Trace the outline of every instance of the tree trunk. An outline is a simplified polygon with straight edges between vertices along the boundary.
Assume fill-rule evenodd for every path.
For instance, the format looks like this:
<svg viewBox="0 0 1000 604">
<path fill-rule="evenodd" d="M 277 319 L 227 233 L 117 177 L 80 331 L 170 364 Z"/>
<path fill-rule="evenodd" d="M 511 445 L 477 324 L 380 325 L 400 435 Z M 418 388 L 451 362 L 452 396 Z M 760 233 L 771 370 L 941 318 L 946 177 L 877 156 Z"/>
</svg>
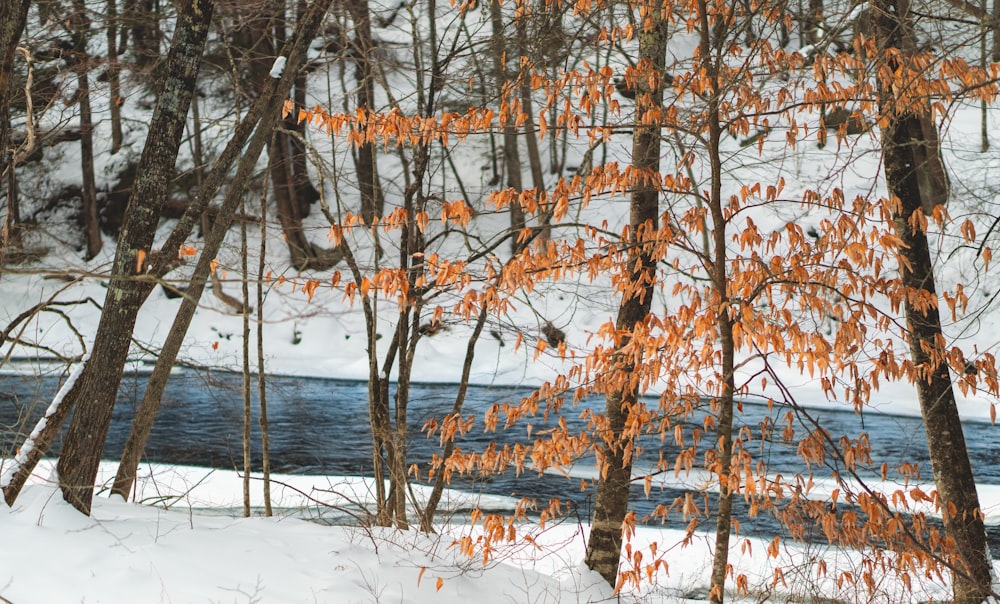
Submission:
<svg viewBox="0 0 1000 604">
<path fill-rule="evenodd" d="M 13 158 L 13 151 L 10 140 L 10 104 L 13 86 L 13 65 L 16 50 L 26 23 L 30 0 L 0 0 L 0 13 L 6 16 L 0 20 L 0 182 L 7 181 L 9 189 L 7 199 L 7 210 L 0 240 L 0 268 L 6 264 L 9 252 L 16 252 L 20 250 L 19 221 Z"/>
<path fill-rule="evenodd" d="M 0 241 L 0 274 L 2 274 L 2 269 L 8 262 L 16 261 L 22 256 L 23 244 L 20 227 L 19 196 L 15 162 L 10 162 L 7 177 L 4 181 L 0 181 L 0 186 L 6 185 L 7 212 L 4 218 L 2 237 Z"/>
<path fill-rule="evenodd" d="M 272 184 L 277 213 L 289 251 L 292 265 L 298 270 L 305 270 L 315 255 L 303 230 L 303 214 L 296 194 L 294 170 L 292 160 L 291 137 L 281 129 L 277 129 L 273 134 L 269 149 L 268 173 Z M 262 28 L 262 35 L 268 41 L 264 44 L 269 48 L 282 45 L 286 37 L 285 10 L 283 5 L 275 4 L 274 24 L 273 31 L 268 28 Z M 297 123 L 293 116 L 286 123 Z"/>
<path fill-rule="evenodd" d="M 663 89 L 658 80 L 666 70 L 667 25 L 659 10 L 650 10 L 651 26 L 640 34 L 639 67 L 645 71 L 637 78 L 639 85 L 636 107 L 636 126 L 633 137 L 632 165 L 639 175 L 633 186 L 630 202 L 630 227 L 628 233 L 628 281 L 617 316 L 616 327 L 621 339 L 614 361 L 615 382 L 625 385 L 608 393 L 605 412 L 612 434 L 606 435 L 601 454 L 602 477 L 598 484 L 591 530 L 587 546 L 586 564 L 598 572 L 614 587 L 617 583 L 623 536 L 623 521 L 627 513 L 634 447 L 633 437 L 625 435 L 629 412 L 639 399 L 638 381 L 633 377 L 638 353 L 620 351 L 628 346 L 635 328 L 647 321 L 655 286 L 656 263 L 648 237 L 652 237 L 657 227 L 659 209 L 660 129 L 656 119 L 644 120 L 647 112 L 661 110 L 663 101 Z"/>
<path fill-rule="evenodd" d="M 242 441 L 243 451 L 243 507 L 244 517 L 251 517 L 251 499 L 250 478 L 252 463 L 252 401 L 251 388 L 252 380 L 250 366 L 250 333 L 249 286 L 247 227 L 245 221 L 241 221 L 239 230 L 241 245 L 240 254 L 242 306 L 242 392 L 244 409 Z"/>
<path fill-rule="evenodd" d="M 131 490 L 135 474 L 158 411 L 171 369 L 180 351 L 186 334 L 211 275 L 212 260 L 217 256 L 235 214 L 255 172 L 257 160 L 269 138 L 277 117 L 272 113 L 261 121 L 241 159 L 236 173 L 227 190 L 225 199 L 205 237 L 203 248 L 167 337 L 164 343 L 138 409 L 122 455 L 115 481 L 113 491 L 126 499 Z M 271 97 L 276 108 L 283 96 L 276 93 Z"/>
<path fill-rule="evenodd" d="M 980 101 L 980 132 L 981 136 L 980 147 L 980 152 L 985 153 L 989 150 L 988 117 L 989 103 L 984 99 Z M 984 24 L 981 29 L 980 48 L 980 60 L 979 65 L 985 72 L 989 66 L 987 59 L 988 55 L 987 48 L 987 42 L 990 30 L 989 26 Z M 988 14 L 987 7 L 987 0 L 980 0 L 980 8 L 984 14 Z"/>
<path fill-rule="evenodd" d="M 145 260 L 150 250 L 159 220 L 160 211 L 167 199 L 167 186 L 173 171 L 214 7 L 214 0 L 189 0 L 181 10 L 166 67 L 166 80 L 155 109 L 121 232 L 109 287 L 91 356 L 80 379 L 76 401 L 78 405 L 67 432 L 58 465 L 60 487 L 66 500 L 86 515 L 90 512 L 95 480 L 131 340 L 131 336 L 139 309 L 151 289 L 153 281 L 142 278 L 147 266 Z"/>
<path fill-rule="evenodd" d="M 501 0 L 490 0 L 491 40 L 494 63 L 494 79 L 498 97 L 496 102 L 505 106 L 505 97 L 513 94 L 508 85 L 507 64 L 505 58 L 507 50 L 503 32 L 503 20 Z M 513 116 L 504 116 L 501 111 L 503 134 L 503 146 L 504 168 L 507 176 L 506 187 L 516 192 L 522 192 L 523 186 L 517 136 L 517 130 L 514 124 Z M 515 255 L 522 249 L 523 243 L 519 241 L 521 232 L 525 227 L 525 218 L 520 202 L 512 201 L 509 209 L 511 229 L 514 235 L 512 239 L 512 251 Z"/>
<path fill-rule="evenodd" d="M 290 117 L 284 121 L 284 129 L 297 133 L 299 136 L 287 135 L 291 155 L 295 194 L 298 205 L 298 214 L 304 218 L 310 214 L 312 204 L 319 200 L 320 194 L 310 180 L 304 139 L 306 135 L 306 123 Z M 294 99 L 297 107 L 302 107 L 308 106 L 307 87 L 308 74 L 305 70 L 301 70 L 296 78 L 294 88 Z M 296 4 L 296 20 L 301 20 L 306 12 L 307 8 L 304 0 L 299 0 Z"/>
<path fill-rule="evenodd" d="M 141 66 L 148 65 L 160 56 L 160 42 L 162 38 L 158 19 L 159 13 L 154 4 L 154 0 L 126 0 L 124 8 L 124 16 L 131 32 L 132 45 L 137 62 Z"/>
<path fill-rule="evenodd" d="M 947 535 L 954 540 L 952 583 L 955 602 L 981 602 L 991 595 L 991 567 L 982 513 L 954 394 L 951 378 L 942 347 L 945 341 L 937 305 L 926 308 L 915 306 L 910 292 L 923 291 L 937 302 L 932 259 L 925 231 L 911 224 L 911 217 L 928 205 L 927 191 L 921 187 L 920 173 L 924 170 L 919 157 L 927 142 L 927 124 L 933 125 L 929 113 L 917 116 L 909 99 L 898 106 L 894 82 L 879 78 L 879 110 L 886 119 L 882 132 L 883 161 L 888 191 L 893 200 L 896 231 L 901 240 L 900 253 L 901 278 L 906 289 L 904 306 L 912 360 L 919 374 L 915 380 L 939 502 Z M 894 48 L 906 51 L 912 33 L 907 0 L 871 0 L 871 7 L 883 51 Z"/>
<path fill-rule="evenodd" d="M 962 560 L 956 564 L 962 573 L 952 573 L 955 602 L 979 602 L 990 596 L 991 568 L 986 547 L 986 535 L 974 478 L 947 363 L 942 362 L 944 337 L 937 307 L 922 309 L 914 306 L 908 294 L 904 306 L 909 336 L 912 362 L 921 371 L 926 371 L 926 377 L 917 379 L 916 384 L 932 467 L 947 534 L 955 540 L 955 551 Z M 911 291 L 925 290 L 936 301 L 933 267 L 926 234 L 910 225 L 909 218 L 915 212 L 923 210 L 912 164 L 913 158 L 908 148 L 920 131 L 920 121 L 911 115 L 894 120 L 883 132 L 883 160 L 890 194 L 900 200 L 899 210 L 895 217 L 896 229 L 902 241 L 901 254 L 909 270 L 901 269 L 904 286 Z"/>
<path fill-rule="evenodd" d="M 728 276 L 727 261 L 727 221 L 725 217 L 721 189 L 722 180 L 721 141 L 723 126 L 718 93 L 720 83 L 717 67 L 713 60 L 707 71 L 714 90 L 708 104 L 708 121 L 709 131 L 708 150 L 711 168 L 711 191 L 707 204 L 712 221 L 712 243 L 714 254 L 710 272 L 719 310 L 716 319 L 722 356 L 719 370 L 721 391 L 712 406 L 719 416 L 716 424 L 717 440 L 717 456 L 713 469 L 719 480 L 719 500 L 716 518 L 716 533 L 709 598 L 713 604 L 721 604 L 724 600 L 732 522 L 733 494 L 729 484 L 733 455 L 733 433 L 735 381 L 734 372 L 735 358 L 733 328 L 727 291 Z M 709 34 L 706 3 L 702 0 L 701 5 L 703 46 L 702 55 L 708 58 Z"/>
<path fill-rule="evenodd" d="M 116 0 L 107 0 L 106 16 L 107 22 L 107 55 L 108 63 L 107 70 L 110 98 L 110 114 L 112 138 L 111 153 L 116 154 L 121 148 L 123 137 L 121 117 L 121 107 L 123 100 L 121 96 L 120 71 L 118 43 L 118 14 Z"/>
<path fill-rule="evenodd" d="M 257 310 L 256 333 L 257 367 L 257 379 L 259 410 L 259 423 L 261 434 L 261 450 L 264 504 L 266 517 L 271 517 L 273 513 L 271 495 L 269 428 L 266 389 L 266 373 L 264 349 L 264 320 L 263 315 L 265 282 L 266 276 L 266 257 L 267 223 L 266 202 L 262 202 L 260 228 L 260 242 L 256 289 L 256 306 Z M 300 21 L 305 13 L 303 9 L 299 14 Z"/>
<path fill-rule="evenodd" d="M 302 66 L 308 46 L 318 30 L 332 0 L 317 0 L 297 25 L 293 38 L 282 48 L 281 55 L 287 57 L 286 72 L 278 82 L 270 78 L 262 86 L 262 93 L 248 112 L 199 192 L 198 196 L 164 246 L 164 254 L 175 254 L 207 204 L 221 187 L 223 175 L 227 174 L 234 159 L 239 155 L 240 161 L 235 175 L 229 185 L 222 205 L 205 240 L 203 250 L 196 265 L 184 298 L 174 320 L 140 404 L 118 470 L 113 491 L 126 498 L 131 490 L 136 471 L 157 413 L 170 370 L 176 359 L 210 276 L 212 260 L 216 257 L 236 210 L 255 171 L 258 158 L 271 137 L 280 104 L 290 91 L 295 74 Z M 254 127 L 253 134 L 247 145 L 247 138 Z"/>
<path fill-rule="evenodd" d="M 101 251 L 102 243 L 97 204 L 97 196 L 94 169 L 93 130 L 89 80 L 90 60 L 87 50 L 91 22 L 87 14 L 86 4 L 81 0 L 74 0 L 74 14 L 71 24 L 74 41 L 74 58 L 76 65 L 78 87 L 77 92 L 80 114 L 82 187 L 81 192 L 83 203 L 83 224 L 86 246 L 85 260 L 91 260 Z"/>
<path fill-rule="evenodd" d="M 519 86 L 522 111 L 527 117 L 524 126 L 524 134 L 527 146 L 530 171 L 532 176 L 532 184 L 541 203 L 538 209 L 539 239 L 549 240 L 551 232 L 551 210 L 545 202 L 541 201 L 544 194 L 545 185 L 536 129 L 537 123 L 533 107 L 530 74 L 526 69 L 522 69 Z M 517 23 L 518 48 L 523 57 L 528 53 L 527 25 L 527 17 L 521 17 Z"/>
<path fill-rule="evenodd" d="M 992 32 L 992 37 L 991 60 L 995 63 L 1000 62 L 1000 2 L 993 0 L 991 9 L 992 7 L 991 15 L 993 19 Z"/>
<path fill-rule="evenodd" d="M 483 304 L 476 321 L 473 332 L 468 340 L 461 379 L 458 383 L 458 388 L 450 415 L 451 417 L 460 418 L 462 412 L 468 388 L 477 343 L 485 325 L 489 310 L 488 305 Z M 433 520 L 447 481 L 448 474 L 445 470 L 445 465 L 454 453 L 455 445 L 455 440 L 453 436 L 446 442 L 441 455 L 442 464 L 439 470 L 421 517 L 421 530 L 428 533 L 433 532 Z"/>
<path fill-rule="evenodd" d="M 370 9 L 368 0 L 350 0 L 345 4 L 355 27 L 354 54 L 358 87 L 357 94 L 357 109 L 372 111 L 374 107 L 375 85 L 375 73 L 372 57 L 374 46 L 371 31 Z M 356 158 L 356 171 L 358 177 L 361 201 L 361 215 L 366 225 L 371 225 L 382 215 L 384 207 L 384 196 L 379 179 L 375 143 L 365 142 L 358 146 Z"/>
<path fill-rule="evenodd" d="M 823 0 L 808 0 L 808 13 L 806 19 L 806 33 L 808 44 L 813 45 L 819 44 L 823 36 L 823 13 L 824 11 Z"/>
<path fill-rule="evenodd" d="M 314 253 L 303 229 L 303 224 L 295 194 L 289 146 L 289 136 L 279 131 L 274 131 L 269 150 L 269 158 L 268 169 L 273 190 L 278 217 L 284 234 L 284 238 L 288 247 L 292 265 L 298 270 L 306 270 Z"/>
</svg>

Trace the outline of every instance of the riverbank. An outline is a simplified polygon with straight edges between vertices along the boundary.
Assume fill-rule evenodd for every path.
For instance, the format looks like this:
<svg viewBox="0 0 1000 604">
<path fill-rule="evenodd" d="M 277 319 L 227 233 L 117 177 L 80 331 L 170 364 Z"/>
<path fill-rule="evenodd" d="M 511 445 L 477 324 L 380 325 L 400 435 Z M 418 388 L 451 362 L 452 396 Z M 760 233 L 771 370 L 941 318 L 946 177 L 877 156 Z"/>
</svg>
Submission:
<svg viewBox="0 0 1000 604">
<path fill-rule="evenodd" d="M 489 563 L 461 555 L 452 544 L 463 536 L 478 536 L 464 516 L 456 516 L 435 535 L 353 526 L 326 526 L 290 516 L 234 518 L 221 513 L 241 499 L 242 480 L 235 472 L 163 465 L 144 466 L 138 493 L 147 506 L 98 496 L 90 519 L 65 505 L 51 481 L 51 463 L 45 463 L 12 510 L 0 505 L 0 533 L 11 547 L 0 570 L 0 596 L 16 604 L 36 602 L 331 602 L 384 602 L 452 604 L 644 602 L 704 602 L 711 555 L 707 536 L 694 535 L 690 540 L 682 528 L 639 527 L 632 541 L 632 551 L 644 553 L 642 565 L 663 560 L 655 583 L 625 588 L 619 601 L 600 577 L 581 566 L 587 527 L 570 520 L 559 523 L 515 525 L 519 537 L 498 549 Z M 750 592 L 734 602 L 816 597 L 841 602 L 869 601 L 866 587 L 859 579 L 866 568 L 863 555 L 830 547 L 742 538 L 733 539 L 733 573 L 747 575 Z M 277 475 L 274 479 L 288 486 L 276 486 L 276 506 L 287 508 L 306 493 L 332 497 L 331 501 L 305 503 L 303 510 L 338 502 L 334 484 L 365 490 L 356 479 Z M 913 592 L 906 592 L 900 580 L 879 572 L 874 576 L 880 600 L 891 601 L 942 600 L 950 595 L 946 584 L 913 578 Z M 114 464 L 104 463 L 101 481 L 113 474 Z M 254 482 L 255 505 L 260 503 L 260 483 Z"/>
</svg>

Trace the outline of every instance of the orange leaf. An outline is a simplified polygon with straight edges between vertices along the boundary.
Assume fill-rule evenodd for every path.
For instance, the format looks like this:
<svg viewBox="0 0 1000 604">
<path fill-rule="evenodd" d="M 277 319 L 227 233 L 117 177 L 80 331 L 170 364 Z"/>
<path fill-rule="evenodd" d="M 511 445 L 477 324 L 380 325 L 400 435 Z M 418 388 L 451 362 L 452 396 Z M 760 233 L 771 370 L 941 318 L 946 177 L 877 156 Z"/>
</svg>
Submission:
<svg viewBox="0 0 1000 604">
<path fill-rule="evenodd" d="M 427 567 L 421 567 L 421 568 L 418 574 L 417 582 L 417 586 L 419 587 L 422 577 L 425 573 L 427 571 Z"/>
<path fill-rule="evenodd" d="M 436 580 L 436 591 L 439 591 L 442 587 L 444 582 L 443 578 L 439 577 Z"/>
</svg>

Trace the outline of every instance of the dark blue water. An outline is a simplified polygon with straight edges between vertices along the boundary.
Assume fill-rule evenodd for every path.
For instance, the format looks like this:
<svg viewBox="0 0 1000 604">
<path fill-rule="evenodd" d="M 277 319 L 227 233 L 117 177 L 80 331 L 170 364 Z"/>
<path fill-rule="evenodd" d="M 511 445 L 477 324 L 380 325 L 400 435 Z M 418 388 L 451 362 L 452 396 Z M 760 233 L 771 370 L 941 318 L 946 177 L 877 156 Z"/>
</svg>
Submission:
<svg viewBox="0 0 1000 604">
<path fill-rule="evenodd" d="M 272 471 L 296 474 L 370 475 L 372 456 L 368 420 L 367 385 L 359 382 L 270 376 L 267 383 Z M 188 370 L 172 376 L 146 450 L 148 461 L 232 469 L 240 465 L 243 409 L 240 375 L 228 373 L 205 373 Z M 859 468 L 861 473 L 876 478 L 882 462 L 893 468 L 904 462 L 918 463 L 924 481 L 932 480 L 920 418 L 870 414 L 859 416 L 850 411 L 810 410 L 809 414 L 836 440 L 843 436 L 854 439 L 863 431 L 870 435 L 873 464 Z M 517 477 L 512 471 L 500 476 L 477 479 L 457 478 L 453 487 L 491 494 L 536 498 L 543 508 L 553 496 L 573 504 L 573 513 L 587 519 L 595 489 L 581 490 L 580 479 L 554 474 L 525 473 Z M 41 414 L 60 382 L 56 377 L 0 376 L 0 451 L 10 452 Z M 789 409 L 745 403 L 736 421 L 751 428 L 754 440 L 748 450 L 768 464 L 768 473 L 790 477 L 805 470 L 794 444 L 783 443 L 778 436 Z M 456 388 L 452 385 L 417 384 L 412 387 L 409 415 L 412 435 L 408 461 L 424 468 L 433 454 L 440 451 L 437 437 L 428 439 L 418 431 L 427 419 L 441 418 L 451 410 Z M 525 420 L 508 432 L 485 433 L 480 418 L 493 403 L 518 402 L 531 392 L 529 388 L 472 386 L 469 390 L 463 416 L 475 415 L 477 423 L 459 442 L 464 451 L 483 450 L 489 442 L 528 442 Z M 997 428 L 985 423 L 967 423 L 966 436 L 978 481 L 983 484 L 1000 484 L 1000 448 L 995 447 Z M 112 460 L 120 454 L 145 383 L 145 376 L 129 375 L 123 383 L 104 457 Z M 640 483 L 633 489 L 633 506 L 641 519 L 659 504 L 669 504 L 686 493 L 682 487 L 671 483 L 672 472 L 666 474 L 665 485 L 656 487 L 647 499 Z M 751 518 L 737 499 L 743 534 L 781 535 L 781 526 L 765 513 Z M 651 467 L 661 452 L 671 463 L 678 450 L 669 434 L 663 443 L 653 435 L 641 442 L 644 451 L 638 466 Z M 584 408 L 603 408 L 603 399 L 591 399 L 578 407 L 566 406 L 562 412 L 572 433 L 586 428 L 579 415 Z M 538 417 L 529 420 L 536 436 L 555 423 Z M 776 425 L 774 438 L 761 441 L 761 425 Z M 990 534 L 995 556 L 1000 553 L 1000 526 Z M 809 427 L 808 420 L 795 419 L 796 434 L 801 437 Z M 255 402 L 254 444 L 257 458 L 260 451 Z M 830 469 L 815 467 L 816 478 L 828 478 Z M 697 412 L 688 422 L 700 426 L 704 412 Z M 666 522 L 683 526 L 680 516 L 674 515 Z M 593 468 L 593 459 L 582 459 L 578 465 Z M 58 454 L 58 441 L 50 453 Z"/>
</svg>

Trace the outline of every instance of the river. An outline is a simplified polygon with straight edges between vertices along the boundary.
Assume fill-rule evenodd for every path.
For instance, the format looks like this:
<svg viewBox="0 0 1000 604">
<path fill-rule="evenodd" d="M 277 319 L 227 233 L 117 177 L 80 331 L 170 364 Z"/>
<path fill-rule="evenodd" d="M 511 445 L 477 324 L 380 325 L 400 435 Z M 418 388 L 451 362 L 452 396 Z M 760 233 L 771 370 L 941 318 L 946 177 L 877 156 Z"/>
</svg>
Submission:
<svg viewBox="0 0 1000 604">
<path fill-rule="evenodd" d="M 371 448 L 367 414 L 367 388 L 364 382 L 288 377 L 268 377 L 267 386 L 272 471 L 293 474 L 370 475 Z M 231 469 L 240 464 L 243 406 L 239 374 L 182 370 L 172 376 L 146 450 L 147 461 Z M 848 410 L 810 410 L 835 439 L 843 435 L 855 439 L 862 430 L 870 435 L 874 465 L 861 471 L 875 478 L 882 462 L 894 467 L 903 462 L 918 463 L 925 481 L 932 479 L 920 419 L 871 413 L 860 416 Z M 574 477 L 528 472 L 516 477 L 513 472 L 480 480 L 458 479 L 454 488 L 499 495 L 536 498 L 543 506 L 553 497 L 572 502 L 576 514 L 586 520 L 594 494 L 593 486 L 582 491 L 579 477 L 593 475 L 593 459 L 582 459 L 573 470 Z M 58 377 L 0 375 L 0 450 L 8 454 L 42 413 L 59 384 Z M 425 464 L 439 448 L 437 438 L 428 439 L 418 432 L 426 419 L 442 416 L 451 409 L 456 386 L 444 384 L 415 384 L 412 388 L 409 414 L 413 435 L 409 453 L 410 463 Z M 1000 484 L 1000 447 L 996 446 L 997 429 L 988 423 L 970 422 L 965 425 L 967 441 L 979 484 Z M 147 378 L 142 374 L 127 374 L 121 390 L 104 456 L 113 460 L 120 454 Z M 463 416 L 475 415 L 479 420 L 492 403 L 517 402 L 531 390 L 524 387 L 474 386 L 469 389 Z M 803 464 L 794 447 L 777 441 L 755 445 L 755 458 L 767 461 L 769 475 L 781 474 L 786 478 L 803 471 Z M 673 473 L 667 473 L 647 499 L 640 484 L 634 487 L 632 502 L 639 519 L 651 513 L 657 504 L 669 503 L 686 492 L 684 486 L 672 480 Z M 490 441 L 511 442 L 528 440 L 524 422 L 508 432 L 485 433 L 479 421 L 460 441 L 464 450 L 482 450 Z M 737 422 L 752 427 L 758 436 L 761 422 L 781 423 L 786 410 L 745 403 Z M 742 533 L 769 536 L 782 533 L 778 524 L 766 514 L 748 518 L 740 498 L 736 509 L 742 521 Z M 671 435 L 663 442 L 651 437 L 643 441 L 644 459 L 655 460 L 661 448 L 665 458 L 672 460 L 677 451 Z M 585 429 L 578 408 L 568 406 L 563 410 L 571 431 Z M 994 556 L 1000 555 L 1000 526 L 988 527 Z M 539 417 L 530 421 L 536 435 L 550 425 Z M 604 401 L 592 398 L 580 406 L 600 408 Z M 259 451 L 255 399 L 254 448 Z M 816 478 L 827 477 L 830 472 L 818 469 Z M 675 513 L 668 522 L 682 524 Z M 817 530 L 813 535 L 817 541 L 825 541 Z M 701 424 L 699 415 L 691 422 Z M 58 453 L 58 441 L 51 453 Z"/>
</svg>

